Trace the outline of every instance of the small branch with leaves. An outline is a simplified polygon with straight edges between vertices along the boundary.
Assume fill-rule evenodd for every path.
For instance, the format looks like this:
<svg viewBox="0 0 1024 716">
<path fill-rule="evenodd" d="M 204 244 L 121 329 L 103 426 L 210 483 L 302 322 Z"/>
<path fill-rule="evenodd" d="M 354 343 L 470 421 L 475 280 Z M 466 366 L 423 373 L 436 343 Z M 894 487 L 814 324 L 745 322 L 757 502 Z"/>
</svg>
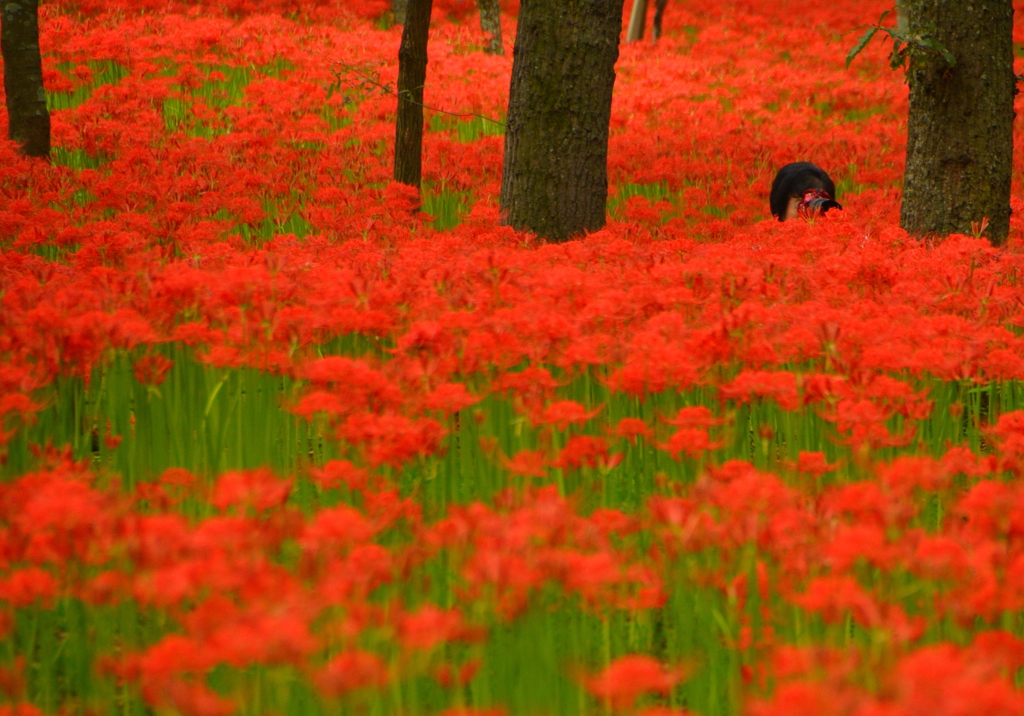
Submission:
<svg viewBox="0 0 1024 716">
<path fill-rule="evenodd" d="M 327 92 L 327 99 L 343 89 L 351 89 L 363 92 L 372 91 L 379 91 L 405 101 L 413 102 L 428 110 L 459 118 L 478 118 L 505 128 L 504 122 L 476 113 L 458 113 L 420 103 L 413 100 L 410 92 L 400 93 L 394 89 L 392 85 L 381 80 L 380 71 L 372 71 L 368 72 L 360 68 L 336 61 L 332 73 L 336 79 L 325 88 Z"/>
<path fill-rule="evenodd" d="M 879 32 L 892 39 L 893 45 L 889 58 L 891 69 L 908 69 L 911 57 L 915 53 L 926 53 L 940 56 L 949 68 L 956 66 L 956 59 L 939 40 L 934 37 L 937 30 L 934 26 L 927 26 L 914 33 L 899 27 L 886 26 L 882 24 L 893 11 L 885 11 L 877 23 L 869 26 L 849 53 L 846 59 L 847 70 L 852 62 L 866 47 Z"/>
</svg>

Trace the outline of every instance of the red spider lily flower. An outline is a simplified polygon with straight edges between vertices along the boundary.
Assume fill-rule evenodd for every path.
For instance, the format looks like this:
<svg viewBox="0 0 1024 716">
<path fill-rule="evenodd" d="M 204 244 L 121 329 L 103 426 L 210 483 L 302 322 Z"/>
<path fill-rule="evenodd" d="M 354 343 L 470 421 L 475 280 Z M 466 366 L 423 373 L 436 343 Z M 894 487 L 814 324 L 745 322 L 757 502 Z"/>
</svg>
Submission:
<svg viewBox="0 0 1024 716">
<path fill-rule="evenodd" d="M 904 657 L 897 666 L 895 677 L 896 695 L 895 702 L 903 709 L 903 713 L 957 714 L 1024 713 L 1024 696 L 1014 688 L 1011 681 L 1000 674 L 997 665 L 977 660 L 978 655 L 972 654 L 970 648 L 961 650 L 951 644 L 940 644 L 924 647 Z"/>
<path fill-rule="evenodd" d="M 0 578 L 0 599 L 15 607 L 26 607 L 38 601 L 48 603 L 57 596 L 58 586 L 56 581 L 50 573 L 37 567 L 30 567 L 16 570 L 5 578 Z"/>
<path fill-rule="evenodd" d="M 66 465 L 54 470 L 30 474 L 0 489 L 0 515 L 4 516 L 22 543 L 22 551 L 17 558 L 41 564 L 49 562 L 58 564 L 74 558 L 88 564 L 102 564 L 107 560 L 116 540 L 114 514 L 115 502 L 107 495 L 93 488 L 89 483 L 90 477 L 80 472 L 78 468 Z"/>
<path fill-rule="evenodd" d="M 1019 410 L 1003 414 L 999 417 L 995 426 L 989 429 L 989 433 L 994 437 L 999 449 L 1001 467 L 1018 475 L 1024 474 L 1024 412 Z"/>
<path fill-rule="evenodd" d="M 785 410 L 796 410 L 801 403 L 797 388 L 796 375 L 787 371 L 754 371 L 744 370 L 732 381 L 719 387 L 719 392 L 724 399 L 730 399 L 741 403 L 750 401 L 756 398 L 770 398 Z"/>
<path fill-rule="evenodd" d="M 4 694 L 8 699 L 15 700 L 25 695 L 27 684 L 25 677 L 25 669 L 26 661 L 24 656 L 18 655 L 10 666 L 6 666 L 0 667 L 0 693 Z"/>
<path fill-rule="evenodd" d="M 190 638 L 172 633 L 148 648 L 143 654 L 129 658 L 121 669 L 124 674 L 133 673 L 141 680 L 144 689 L 159 699 L 159 691 L 179 674 L 204 673 L 215 665 L 215 656 L 202 648 L 202 644 Z"/>
<path fill-rule="evenodd" d="M 338 430 L 340 436 L 352 443 L 364 447 L 368 463 L 373 466 L 386 464 L 398 467 L 415 458 L 430 456 L 439 450 L 444 430 L 437 421 L 427 418 L 413 420 L 404 416 L 391 413 L 380 415 L 369 413 L 357 413 L 348 417 Z"/>
<path fill-rule="evenodd" d="M 398 182 L 391 182 L 384 188 L 384 206 L 393 220 L 400 222 L 406 217 L 419 210 L 421 203 L 421 197 L 418 189 Z"/>
<path fill-rule="evenodd" d="M 500 454 L 500 460 L 503 467 L 514 475 L 541 478 L 546 476 L 549 463 L 546 453 L 542 450 L 533 451 L 529 450 L 520 450 L 511 459 Z"/>
<path fill-rule="evenodd" d="M 674 418 L 662 418 L 663 422 L 685 428 L 706 428 L 717 425 L 723 424 L 725 420 L 715 418 L 707 407 L 703 406 L 687 406 L 680 409 Z"/>
<path fill-rule="evenodd" d="M 811 475 L 813 477 L 817 478 L 827 473 L 835 470 L 839 467 L 839 463 L 828 463 L 824 452 L 816 451 L 817 452 L 800 451 L 798 455 L 798 459 L 796 463 L 793 467 L 799 472 Z"/>
<path fill-rule="evenodd" d="M 432 390 L 424 399 L 424 407 L 428 410 L 442 412 L 446 414 L 453 414 L 469 407 L 479 402 L 481 398 L 476 398 L 467 391 L 464 385 L 457 383 L 445 383 Z"/>
<path fill-rule="evenodd" d="M 564 571 L 563 580 L 568 590 L 578 591 L 585 600 L 592 604 L 598 604 L 607 589 L 619 583 L 624 576 L 622 567 L 614 554 L 604 551 L 588 554 L 582 554 L 572 551 L 563 551 L 548 555 L 552 558 L 550 565 L 558 572 Z"/>
<path fill-rule="evenodd" d="M 358 689 L 379 689 L 387 685 L 390 680 L 388 670 L 381 658 L 374 654 L 359 650 L 350 650 L 336 655 L 316 674 L 315 681 L 321 692 L 330 697 L 337 697 Z"/>
<path fill-rule="evenodd" d="M 933 458 L 914 456 L 902 456 L 895 459 L 892 463 L 879 467 L 878 475 L 883 484 L 894 492 L 905 490 L 919 489 L 932 492 L 945 489 L 950 484 L 951 476 L 941 463 Z"/>
<path fill-rule="evenodd" d="M 392 581 L 396 573 L 396 564 L 401 560 L 396 560 L 388 550 L 376 544 L 363 544 L 354 546 L 342 560 L 325 560 L 321 572 L 323 576 L 315 588 L 317 598 L 325 605 L 349 605 L 364 602 L 375 589 Z"/>
<path fill-rule="evenodd" d="M 653 432 L 644 420 L 637 418 L 622 418 L 616 425 L 614 433 L 617 437 L 628 439 L 635 444 L 638 436 L 649 439 L 653 436 Z"/>
<path fill-rule="evenodd" d="M 884 711 L 872 713 L 866 710 L 857 710 L 865 700 L 860 694 L 850 693 L 850 689 L 838 689 L 835 684 L 823 683 L 790 682 L 782 684 L 776 689 L 770 700 L 750 704 L 750 713 L 754 716 L 787 716 L 791 714 L 814 714 L 818 716 L 838 716 L 849 713 L 856 713 L 860 716 L 910 716 L 902 711 L 888 712 Z"/>
<path fill-rule="evenodd" d="M 805 593 L 791 599 L 794 603 L 810 611 L 819 613 L 827 623 L 840 623 L 846 612 L 850 612 L 856 622 L 866 628 L 878 627 L 882 622 L 881 613 L 875 600 L 861 588 L 854 578 L 843 576 L 816 577 L 809 583 Z"/>
<path fill-rule="evenodd" d="M 7 394 L 0 397 L 0 446 L 4 445 L 7 441 L 17 433 L 17 427 L 9 430 L 3 430 L 8 415 L 15 413 L 24 421 L 41 409 L 42 405 L 33 403 L 27 395 L 19 394 Z"/>
<path fill-rule="evenodd" d="M 185 716 L 229 716 L 237 711 L 238 705 L 233 701 L 217 694 L 203 684 L 189 682 L 178 679 L 169 682 L 162 690 L 161 697 L 154 705 L 165 703 Z"/>
<path fill-rule="evenodd" d="M 601 534 L 605 536 L 616 535 L 621 537 L 633 533 L 638 530 L 640 526 L 637 518 L 615 509 L 599 508 L 590 515 L 589 522 L 596 527 Z"/>
<path fill-rule="evenodd" d="M 863 481 L 836 487 L 826 492 L 821 498 L 821 508 L 824 515 L 845 515 L 850 521 L 873 523 L 887 527 L 904 524 L 916 513 L 916 509 L 901 500 L 893 500 L 877 482 Z"/>
<path fill-rule="evenodd" d="M 543 410 L 533 414 L 531 419 L 535 425 L 553 425 L 559 430 L 564 430 L 570 425 L 579 425 L 591 420 L 601 412 L 603 405 L 591 411 L 575 401 L 563 400 L 548 404 Z"/>
<path fill-rule="evenodd" d="M 832 540 L 823 549 L 826 561 L 831 564 L 836 573 L 845 571 L 855 564 L 858 559 L 863 559 L 874 566 L 884 570 L 891 569 L 898 556 L 895 547 L 887 541 L 884 531 L 878 525 L 862 524 L 838 527 Z"/>
<path fill-rule="evenodd" d="M 277 478 L 268 468 L 246 471 L 230 471 L 223 474 L 217 479 L 210 502 L 221 511 L 230 507 L 251 508 L 259 513 L 283 505 L 292 490 L 292 480 Z"/>
<path fill-rule="evenodd" d="M 650 656 L 635 654 L 621 657 L 615 660 L 599 674 L 584 680 L 584 685 L 590 693 L 599 698 L 609 699 L 616 708 L 630 708 L 640 695 L 649 693 L 668 694 L 683 678 L 683 671 L 669 668 Z"/>
<path fill-rule="evenodd" d="M 14 625 L 14 615 L 9 611 L 5 609 L 0 610 L 0 638 L 6 639 L 9 635 Z"/>
<path fill-rule="evenodd" d="M 638 397 L 650 393 L 658 393 L 672 386 L 683 391 L 697 384 L 700 377 L 700 367 L 692 363 L 693 359 L 683 348 L 664 346 L 639 346 L 634 349 L 635 353 L 629 356 L 622 367 L 611 374 L 608 379 L 608 384 L 616 389 Z"/>
<path fill-rule="evenodd" d="M 981 457 L 977 456 L 968 447 L 950 447 L 940 459 L 943 466 L 949 475 L 956 475 L 961 473 L 971 478 L 984 477 L 992 474 L 997 467 L 997 458 L 993 455 Z"/>
<path fill-rule="evenodd" d="M 961 543 L 952 537 L 941 535 L 924 535 L 918 541 L 912 558 L 907 565 L 910 570 L 926 578 L 933 579 L 964 580 L 970 572 L 971 560 L 967 551 Z"/>
<path fill-rule="evenodd" d="M 424 351 L 434 355 L 446 353 L 452 342 L 451 336 L 441 323 L 433 321 L 418 321 L 410 325 L 407 332 L 396 340 L 398 351 L 410 352 L 414 353 Z"/>
<path fill-rule="evenodd" d="M 131 579 L 126 575 L 120 572 L 109 570 L 96 575 L 92 580 L 88 581 L 77 590 L 76 596 L 87 603 L 97 605 L 115 605 L 129 597 L 131 585 Z"/>
<path fill-rule="evenodd" d="M 24 702 L 13 704 L 8 704 L 0 705 L 0 716 L 44 716 L 44 712 L 40 708 L 33 704 Z"/>
<path fill-rule="evenodd" d="M 355 545 L 372 539 L 378 530 L 373 523 L 355 509 L 346 505 L 338 505 L 336 507 L 320 510 L 309 524 L 303 528 L 299 541 L 300 545 L 307 551 L 317 555 L 346 550 Z"/>
<path fill-rule="evenodd" d="M 494 388 L 496 392 L 511 392 L 517 395 L 527 404 L 535 402 L 532 398 L 544 398 L 553 393 L 555 389 L 562 385 L 552 377 L 550 371 L 544 368 L 536 366 L 530 366 L 522 371 L 513 373 L 504 373 L 495 383 Z"/>
<path fill-rule="evenodd" d="M 600 437 L 581 435 L 575 435 L 570 437 L 565 446 L 560 452 L 558 458 L 552 465 L 564 469 L 579 469 L 584 466 L 594 467 L 599 464 L 608 465 L 608 448 L 607 441 Z"/>
<path fill-rule="evenodd" d="M 141 383 L 148 385 L 159 386 L 166 379 L 167 374 L 174 365 L 173 361 L 160 354 L 153 354 L 142 358 L 136 362 L 133 369 L 136 379 Z"/>
<path fill-rule="evenodd" d="M 416 613 L 402 615 L 398 620 L 398 638 L 406 649 L 430 650 L 441 644 L 461 638 L 468 633 L 461 613 L 456 609 L 446 610 L 429 604 L 423 606 Z"/>
<path fill-rule="evenodd" d="M 194 487 L 197 483 L 197 479 L 195 475 L 183 468 L 169 468 L 162 473 L 159 479 L 160 484 L 167 488 L 176 487 L 184 490 L 188 490 Z"/>
<path fill-rule="evenodd" d="M 331 356 L 308 362 L 303 366 L 300 375 L 317 386 L 329 386 L 333 394 L 338 395 L 346 412 L 369 408 L 377 410 L 402 404 L 403 400 L 401 389 L 382 372 L 370 367 L 365 361 L 339 356 Z"/>
<path fill-rule="evenodd" d="M 204 645 L 218 661 L 239 668 L 244 668 L 254 664 L 275 665 L 287 664 L 302 665 L 319 645 L 310 633 L 307 621 L 298 614 L 281 614 L 273 615 L 256 613 L 243 615 L 222 624 L 204 639 Z"/>
<path fill-rule="evenodd" d="M 963 527 L 971 536 L 987 539 L 1002 539 L 1010 532 L 1018 533 L 1024 526 L 1023 516 L 1018 512 L 1019 496 L 1017 491 L 1012 489 L 1002 482 L 994 480 L 983 480 L 974 485 L 956 505 L 954 511 L 964 519 Z"/>
<path fill-rule="evenodd" d="M 297 404 L 291 408 L 292 412 L 310 421 L 316 413 L 326 413 L 332 415 L 341 415 L 351 408 L 351 404 L 346 402 L 341 396 L 327 391 L 312 391 L 302 396 Z"/>
<path fill-rule="evenodd" d="M 664 450 L 678 460 L 681 453 L 691 458 L 697 458 L 707 451 L 717 449 L 723 446 L 721 442 L 711 440 L 707 430 L 696 428 L 681 428 L 670 437 L 667 443 L 657 445 L 660 449 Z"/>
<path fill-rule="evenodd" d="M 357 467 L 351 462 L 347 460 L 330 460 L 321 468 L 314 468 L 310 470 L 311 475 L 321 489 L 333 489 L 344 483 L 351 490 L 361 490 L 367 485 L 368 475 L 366 470 Z"/>
</svg>

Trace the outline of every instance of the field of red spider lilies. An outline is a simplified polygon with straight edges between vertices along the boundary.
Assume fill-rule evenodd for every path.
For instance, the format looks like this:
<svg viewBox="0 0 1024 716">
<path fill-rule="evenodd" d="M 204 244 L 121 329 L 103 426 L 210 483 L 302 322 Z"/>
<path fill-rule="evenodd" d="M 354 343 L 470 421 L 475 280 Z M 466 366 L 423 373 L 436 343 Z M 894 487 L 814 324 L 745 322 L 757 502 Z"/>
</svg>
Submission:
<svg viewBox="0 0 1024 716">
<path fill-rule="evenodd" d="M 386 0 L 218 2 L 55 0 L 41 4 L 41 40 L 55 146 L 51 164 L 21 159 L 8 141 L 0 149 L 0 714 L 320 715 L 800 714 L 866 716 L 1024 714 L 1024 240 L 1024 195 L 1017 181 L 1009 245 L 994 251 L 980 233 L 921 244 L 898 228 L 907 89 L 877 43 L 844 70 L 854 27 L 878 18 L 888 1 L 672 0 L 661 42 L 622 46 L 611 125 L 609 227 L 577 241 L 549 246 L 499 225 L 502 125 L 428 110 L 423 195 L 390 182 L 395 99 L 377 85 L 394 85 L 400 28 L 389 25 Z M 487 56 L 470 0 L 436 0 L 425 103 L 456 114 L 504 117 L 517 7 L 504 4 L 505 56 Z M 782 163 L 812 159 L 835 177 L 845 210 L 813 221 L 769 221 L 766 190 Z"/>
</svg>

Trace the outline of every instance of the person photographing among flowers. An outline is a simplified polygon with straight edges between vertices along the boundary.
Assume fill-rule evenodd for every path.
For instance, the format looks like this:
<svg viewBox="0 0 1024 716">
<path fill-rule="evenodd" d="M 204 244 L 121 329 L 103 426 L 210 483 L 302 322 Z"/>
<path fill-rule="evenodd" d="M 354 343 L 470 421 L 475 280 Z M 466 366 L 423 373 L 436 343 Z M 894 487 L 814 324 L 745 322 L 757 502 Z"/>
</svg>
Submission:
<svg viewBox="0 0 1024 716">
<path fill-rule="evenodd" d="M 799 217 L 810 218 L 823 215 L 830 209 L 843 207 L 835 200 L 836 191 L 834 183 L 827 173 L 810 162 L 795 162 L 783 166 L 776 175 L 771 188 L 769 200 L 771 212 L 780 222 Z"/>
</svg>

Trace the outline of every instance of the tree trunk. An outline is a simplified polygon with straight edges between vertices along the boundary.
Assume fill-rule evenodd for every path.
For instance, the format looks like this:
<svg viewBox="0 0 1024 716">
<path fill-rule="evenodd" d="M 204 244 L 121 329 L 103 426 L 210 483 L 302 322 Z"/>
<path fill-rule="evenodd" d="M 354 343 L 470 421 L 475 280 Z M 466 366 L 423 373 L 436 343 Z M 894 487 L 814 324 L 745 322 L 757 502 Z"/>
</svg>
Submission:
<svg viewBox="0 0 1024 716">
<path fill-rule="evenodd" d="M 394 17 L 395 23 L 398 24 L 404 25 L 406 21 L 407 9 L 409 0 L 392 0 L 392 10 Z"/>
<path fill-rule="evenodd" d="M 905 34 L 908 29 L 908 12 L 905 4 L 907 0 L 899 0 L 896 6 L 897 20 L 897 32 Z"/>
<path fill-rule="evenodd" d="M 432 0 L 409 0 L 399 53 L 398 100 L 394 165 L 394 177 L 396 181 L 420 188 L 422 168 L 423 92 L 426 76 L 427 52 Z"/>
<path fill-rule="evenodd" d="M 643 38 L 645 29 L 647 6 L 647 0 L 633 0 L 633 4 L 627 34 L 627 43 L 637 42 Z"/>
<path fill-rule="evenodd" d="M 911 0 L 907 3 L 909 30 L 913 35 L 934 26 L 934 37 L 954 55 L 957 64 L 951 68 L 936 54 L 915 53 L 909 67 L 910 102 L 907 152 L 901 225 L 914 235 L 970 233 L 974 224 L 988 218 L 987 236 L 995 246 L 1006 240 L 1009 228 L 1015 85 L 1012 38 L 1013 9 L 1011 0 Z"/>
<path fill-rule="evenodd" d="M 667 4 L 667 0 L 656 0 L 655 11 L 652 25 L 652 38 L 655 42 L 662 36 L 662 26 L 664 11 Z"/>
<path fill-rule="evenodd" d="M 519 230 L 530 231 L 550 240 L 562 240 L 603 227 L 606 219 L 608 134 L 624 0 L 521 0 L 509 99 L 501 198 L 501 208 L 505 223 Z"/>
<path fill-rule="evenodd" d="M 478 0 L 481 28 L 489 37 L 489 42 L 484 51 L 489 54 L 504 55 L 500 19 L 500 6 L 498 0 Z"/>
<path fill-rule="evenodd" d="M 4 83 L 9 124 L 9 138 L 19 144 L 23 154 L 35 157 L 48 157 L 50 150 L 50 118 L 46 105 L 42 73 L 38 26 L 38 0 L 2 0 L 2 15 L 0 21 L 0 45 L 4 66 Z"/>
</svg>

